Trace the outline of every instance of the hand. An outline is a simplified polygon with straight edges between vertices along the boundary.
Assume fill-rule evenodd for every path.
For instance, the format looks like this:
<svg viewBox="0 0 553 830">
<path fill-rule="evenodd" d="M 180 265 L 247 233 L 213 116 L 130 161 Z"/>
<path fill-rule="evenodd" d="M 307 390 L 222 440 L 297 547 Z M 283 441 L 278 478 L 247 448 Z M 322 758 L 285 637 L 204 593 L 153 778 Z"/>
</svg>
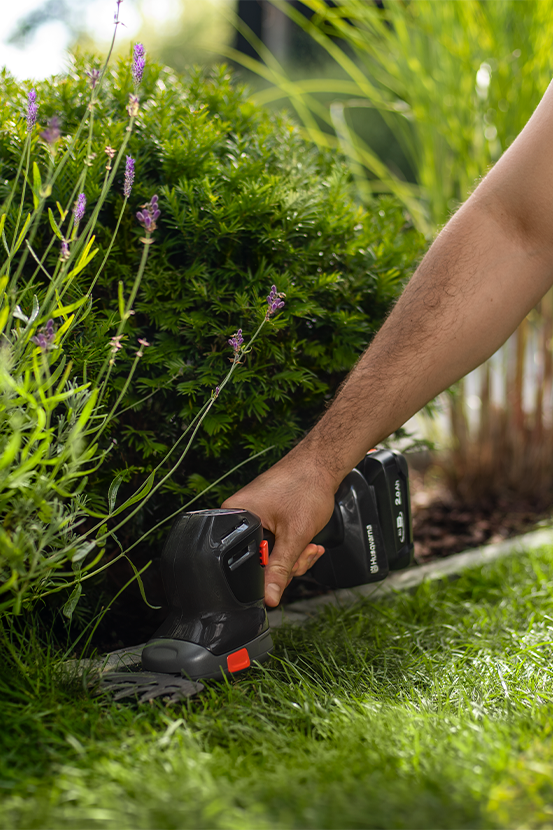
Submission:
<svg viewBox="0 0 553 830">
<path fill-rule="evenodd" d="M 279 462 L 224 502 L 223 507 L 247 509 L 261 517 L 263 526 L 275 534 L 275 542 L 265 574 L 265 599 L 268 606 L 278 606 L 282 593 L 292 577 L 304 574 L 324 552 L 323 546 L 311 544 L 311 540 L 328 523 L 334 508 L 334 483 L 323 469 L 307 460 L 301 452 L 294 450 Z"/>
</svg>

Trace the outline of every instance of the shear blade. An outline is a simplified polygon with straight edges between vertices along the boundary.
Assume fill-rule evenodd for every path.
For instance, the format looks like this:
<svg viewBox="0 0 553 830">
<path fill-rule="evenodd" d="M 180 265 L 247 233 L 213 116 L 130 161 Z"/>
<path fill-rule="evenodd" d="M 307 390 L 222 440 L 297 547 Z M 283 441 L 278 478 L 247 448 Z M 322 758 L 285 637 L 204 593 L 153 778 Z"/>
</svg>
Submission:
<svg viewBox="0 0 553 830">
<path fill-rule="evenodd" d="M 130 672 L 108 672 L 100 678 L 98 683 L 99 691 L 111 694 L 114 700 L 118 700 L 128 697 L 136 697 L 141 703 L 150 701 L 156 698 L 165 698 L 167 703 L 177 702 L 182 699 L 191 697 L 204 689 L 203 684 L 191 681 L 177 675 L 152 672 Z"/>
</svg>

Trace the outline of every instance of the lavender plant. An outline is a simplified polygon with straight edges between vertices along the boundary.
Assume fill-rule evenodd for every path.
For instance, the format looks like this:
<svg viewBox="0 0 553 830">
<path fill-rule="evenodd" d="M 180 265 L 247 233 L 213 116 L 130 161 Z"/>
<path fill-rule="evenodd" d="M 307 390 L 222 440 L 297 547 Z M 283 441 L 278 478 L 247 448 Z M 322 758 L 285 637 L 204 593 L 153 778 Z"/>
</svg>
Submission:
<svg viewBox="0 0 553 830">
<path fill-rule="evenodd" d="M 82 590 L 82 582 L 107 567 L 102 561 L 107 543 L 162 485 L 182 462 L 202 422 L 271 314 L 282 307 L 274 285 L 257 331 L 246 345 L 241 331 L 232 340 L 233 352 L 229 369 L 196 417 L 187 425 L 173 447 L 140 488 L 116 507 L 120 478 L 114 480 L 108 494 L 108 511 L 91 510 L 86 495 L 88 478 L 97 472 L 112 448 L 104 436 L 131 384 L 138 364 L 150 344 L 145 337 L 138 338 L 134 361 L 114 401 L 109 383 L 119 353 L 128 337 L 127 331 L 161 213 L 158 195 L 153 195 L 135 215 L 143 231 L 142 254 L 128 298 L 119 282 L 118 325 L 106 342 L 101 367 L 90 377 L 77 371 L 67 356 L 67 346 L 90 311 L 94 286 L 104 270 L 132 194 L 135 175 L 135 160 L 127 153 L 122 184 L 123 199 L 119 219 L 101 263 L 94 273 L 90 267 L 98 252 L 94 236 L 99 214 L 113 185 L 120 183 L 119 170 L 140 109 L 139 90 L 146 64 L 144 47 L 136 44 L 132 64 L 133 90 L 128 96 L 126 125 L 118 149 L 105 148 L 107 162 L 99 181 L 93 180 L 92 153 L 95 113 L 110 52 L 102 69 L 88 70 L 90 95 L 87 108 L 73 136 L 63 134 L 61 117 L 52 114 L 44 128 L 37 127 L 40 120 L 40 101 L 35 88 L 28 92 L 25 118 L 14 124 L 13 139 L 21 148 L 18 170 L 0 210 L 0 233 L 5 253 L 0 270 L 0 614 L 17 613 L 40 597 L 70 587 L 74 589 L 64 611 L 71 617 Z M 82 167 L 66 204 L 50 204 L 56 179 L 65 174 L 70 157 L 83 157 Z M 25 215 L 24 206 L 30 189 L 33 208 Z M 88 191 L 97 191 L 96 200 L 86 201 Z M 114 36 L 120 21 L 118 1 Z"/>
</svg>

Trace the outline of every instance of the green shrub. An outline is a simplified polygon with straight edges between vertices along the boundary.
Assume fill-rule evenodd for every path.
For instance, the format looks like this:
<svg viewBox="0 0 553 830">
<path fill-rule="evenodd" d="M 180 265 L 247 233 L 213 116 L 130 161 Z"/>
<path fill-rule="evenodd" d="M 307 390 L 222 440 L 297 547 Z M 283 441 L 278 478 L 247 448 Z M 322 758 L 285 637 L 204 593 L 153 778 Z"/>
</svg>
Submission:
<svg viewBox="0 0 553 830">
<path fill-rule="evenodd" d="M 94 290 L 93 308 L 66 347 L 78 371 L 92 377 L 104 358 L 106 345 L 118 322 L 117 299 L 120 284 L 128 297 L 143 244 L 133 213 L 157 191 L 162 211 L 138 300 L 110 380 L 114 396 L 127 378 L 139 337 L 150 341 L 123 407 L 130 407 L 114 420 L 108 438 L 118 443 L 88 488 L 89 498 L 99 506 L 116 471 L 134 485 L 150 472 L 226 373 L 232 352 L 227 340 L 239 327 L 251 335 L 259 322 L 259 306 L 273 284 L 286 295 L 286 308 L 263 331 L 255 347 L 204 422 L 195 445 L 179 473 L 166 485 L 176 498 L 152 500 L 150 508 L 158 518 L 208 481 L 212 482 L 254 452 L 273 445 L 260 462 L 266 466 L 284 453 L 313 423 L 385 317 L 425 244 L 395 200 L 380 198 L 368 212 L 355 204 L 349 173 L 341 158 L 315 149 L 285 115 L 274 116 L 248 102 L 246 91 L 233 85 L 226 68 L 182 78 L 161 67 L 148 66 L 142 87 L 140 112 L 126 151 L 136 159 L 136 177 L 130 211 L 125 213 L 107 265 Z M 99 197 L 109 146 L 119 148 L 126 128 L 119 118 L 132 88 L 129 67 L 121 62 L 107 77 L 97 108 L 91 158 L 78 151 L 55 183 L 51 199 L 66 204 L 83 161 L 90 165 L 85 191 L 90 204 Z M 36 85 L 45 115 L 58 114 L 63 120 L 63 132 L 73 132 L 86 109 L 86 70 L 97 62 L 80 60 L 67 77 Z M 23 107 L 23 91 L 5 74 L 0 83 L 0 151 L 2 182 L 12 179 L 16 162 L 9 129 L 14 106 Z M 123 201 L 121 184 L 110 192 L 97 223 L 98 263 L 109 244 Z M 248 464 L 210 495 L 211 505 L 252 477 L 259 468 Z M 77 297 L 88 290 L 90 276 L 72 289 Z M 45 247 L 48 239 L 39 237 L 35 245 Z"/>
</svg>

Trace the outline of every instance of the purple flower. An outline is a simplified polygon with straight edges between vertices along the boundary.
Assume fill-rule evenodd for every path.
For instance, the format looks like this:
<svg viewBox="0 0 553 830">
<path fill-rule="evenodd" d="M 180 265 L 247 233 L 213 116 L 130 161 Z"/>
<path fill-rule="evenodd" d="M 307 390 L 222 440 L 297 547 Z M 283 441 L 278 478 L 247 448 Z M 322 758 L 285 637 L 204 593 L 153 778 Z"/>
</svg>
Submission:
<svg viewBox="0 0 553 830">
<path fill-rule="evenodd" d="M 137 43 L 134 47 L 132 67 L 132 75 L 135 88 L 137 88 L 141 83 L 145 66 L 145 50 L 143 44 Z"/>
<path fill-rule="evenodd" d="M 86 72 L 86 74 L 88 77 L 91 88 L 94 89 L 96 86 L 100 78 L 100 70 L 96 69 L 93 69 Z"/>
<path fill-rule="evenodd" d="M 158 196 L 154 195 L 149 203 L 142 206 L 142 210 L 136 214 L 138 220 L 142 226 L 143 226 L 147 233 L 152 233 L 156 228 L 156 222 L 160 215 L 160 211 L 158 207 Z"/>
<path fill-rule="evenodd" d="M 63 261 L 67 261 L 69 258 L 70 254 L 69 245 L 67 241 L 68 240 L 63 239 L 61 243 L 61 247 L 60 258 Z"/>
<path fill-rule="evenodd" d="M 265 319 L 268 320 L 270 316 L 285 305 L 284 301 L 281 299 L 286 295 L 281 292 L 277 292 L 276 286 L 273 285 L 269 294 L 267 297 L 267 304 L 268 306 L 266 314 Z"/>
<path fill-rule="evenodd" d="M 131 191 L 134 179 L 135 173 L 135 162 L 132 157 L 127 155 L 126 158 L 125 176 L 124 185 L 124 194 L 125 198 L 129 198 Z"/>
<path fill-rule="evenodd" d="M 228 344 L 232 346 L 236 355 L 238 353 L 244 341 L 242 334 L 242 329 L 238 329 L 238 331 L 228 340 Z"/>
<path fill-rule="evenodd" d="M 48 122 L 47 128 L 40 134 L 43 141 L 50 145 L 54 145 L 59 139 L 61 135 L 60 122 L 59 118 L 57 116 L 53 116 Z"/>
<path fill-rule="evenodd" d="M 74 220 L 76 226 L 82 219 L 84 215 L 86 206 L 86 198 L 84 193 L 81 193 L 78 197 L 73 210 Z"/>
<path fill-rule="evenodd" d="M 45 327 L 39 330 L 36 335 L 31 337 L 31 339 L 44 353 L 50 350 L 54 344 L 55 336 L 54 319 L 49 319 Z"/>
<path fill-rule="evenodd" d="M 34 128 L 36 124 L 38 110 L 38 106 L 36 103 L 36 91 L 33 87 L 28 94 L 27 119 L 27 130 L 30 134 Z"/>
</svg>

